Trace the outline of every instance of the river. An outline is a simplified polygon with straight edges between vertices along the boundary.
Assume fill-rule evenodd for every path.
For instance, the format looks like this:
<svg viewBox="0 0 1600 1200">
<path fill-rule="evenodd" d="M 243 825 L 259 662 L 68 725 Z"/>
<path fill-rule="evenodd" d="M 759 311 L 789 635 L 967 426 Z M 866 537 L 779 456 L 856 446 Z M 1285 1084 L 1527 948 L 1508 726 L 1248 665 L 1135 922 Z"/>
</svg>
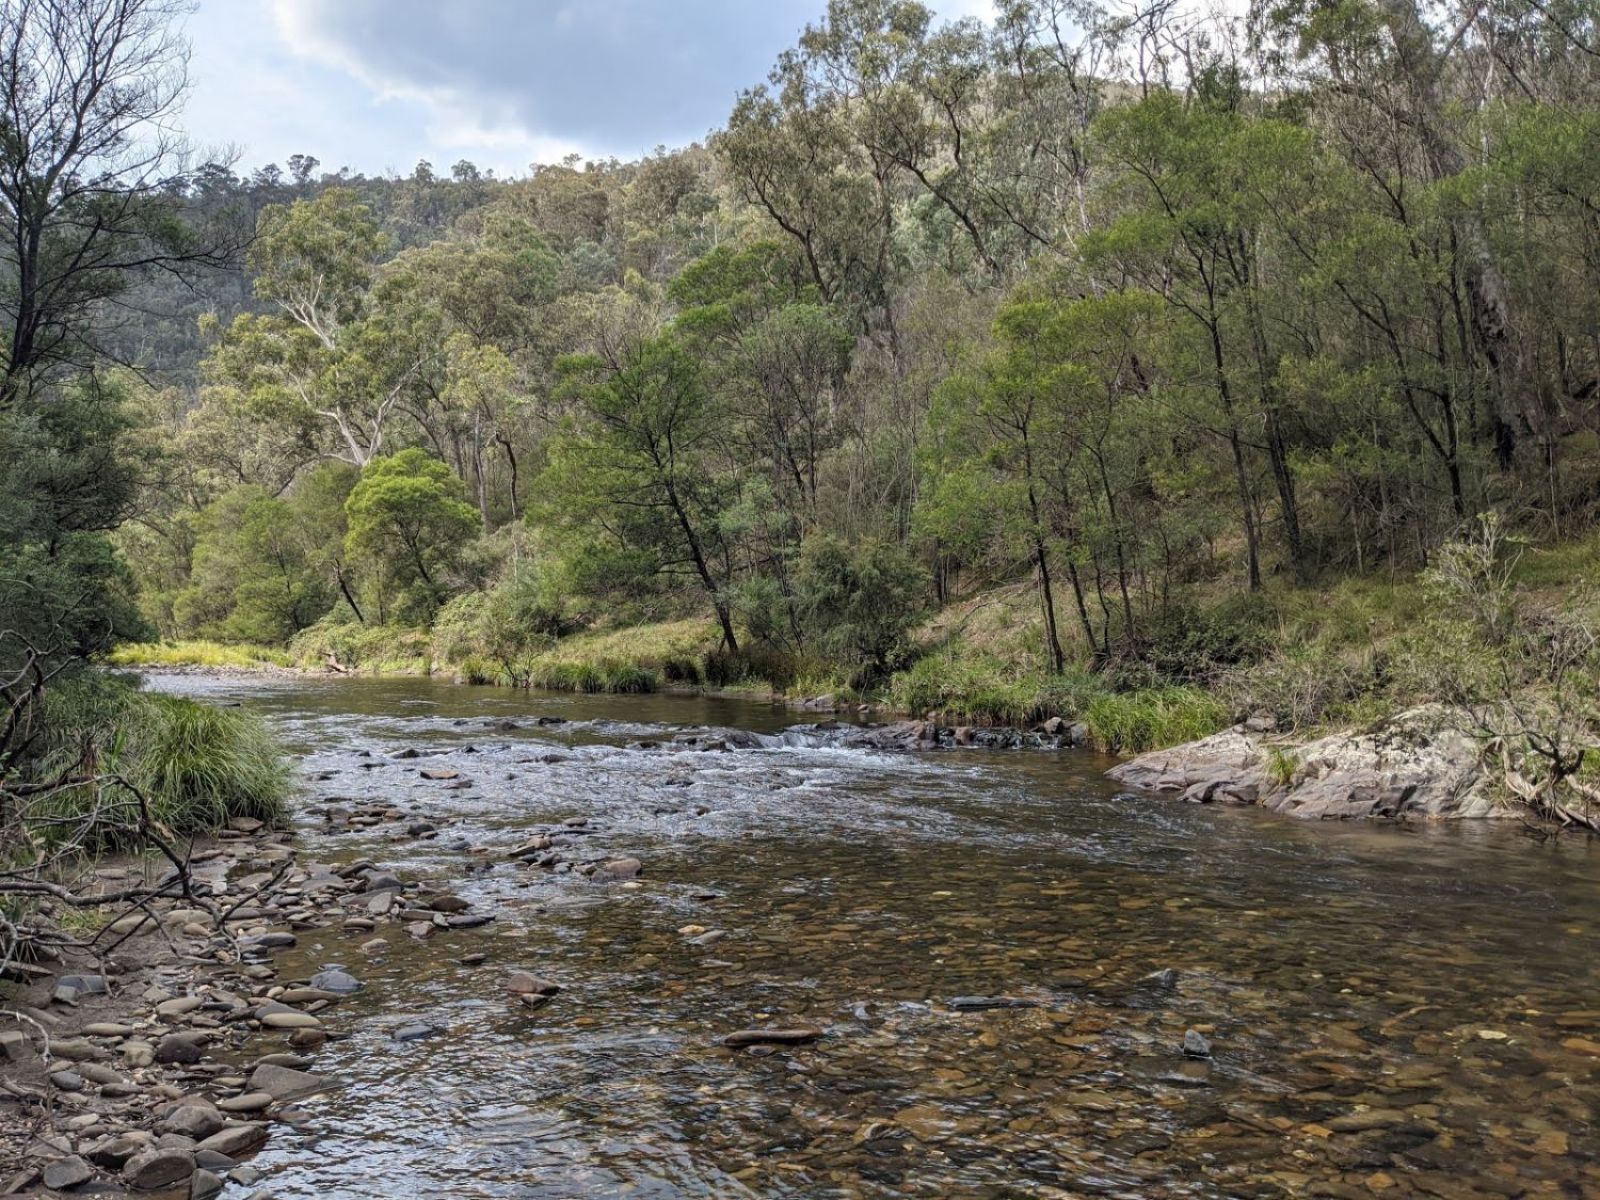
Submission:
<svg viewBox="0 0 1600 1200">
<path fill-rule="evenodd" d="M 342 1082 L 254 1162 L 277 1197 L 328 1200 L 417 1197 L 1446 1197 L 1600 1196 L 1600 979 L 1600 859 L 1581 838 L 1535 842 L 1510 823 L 1442 828 L 1317 827 L 1264 813 L 1124 795 L 1101 775 L 1109 761 L 1081 751 L 950 751 L 915 756 L 838 748 L 827 736 L 769 737 L 759 749 L 702 752 L 672 740 L 701 726 L 774 735 L 800 718 L 769 705 L 713 698 L 555 696 L 409 680 L 155 676 L 152 686 L 261 711 L 303 759 L 299 830 L 306 858 L 333 863 L 364 857 L 455 891 L 496 922 L 419 941 L 385 926 L 386 947 L 359 949 L 373 934 L 317 930 L 285 959 L 284 977 L 340 963 L 367 985 L 329 1015 L 346 1036 L 317 1052 L 316 1070 Z M 646 866 L 638 888 L 601 885 L 504 859 L 533 827 L 581 818 L 581 857 L 636 855 Z M 403 823 L 330 833 L 317 814 L 330 802 L 389 802 L 440 827 L 429 841 L 402 836 Z M 719 1042 L 729 1030 L 798 1022 L 827 1031 L 812 1045 L 732 1051 Z M 564 989 L 537 1012 L 514 1005 L 502 986 L 510 968 L 528 968 Z M 1008 996 L 1037 1006 L 963 1012 L 951 999 Z M 438 1024 L 438 1037 L 397 1042 L 394 1029 L 418 1018 Z M 1189 1029 L 1211 1043 L 1209 1060 L 1182 1053 Z"/>
</svg>

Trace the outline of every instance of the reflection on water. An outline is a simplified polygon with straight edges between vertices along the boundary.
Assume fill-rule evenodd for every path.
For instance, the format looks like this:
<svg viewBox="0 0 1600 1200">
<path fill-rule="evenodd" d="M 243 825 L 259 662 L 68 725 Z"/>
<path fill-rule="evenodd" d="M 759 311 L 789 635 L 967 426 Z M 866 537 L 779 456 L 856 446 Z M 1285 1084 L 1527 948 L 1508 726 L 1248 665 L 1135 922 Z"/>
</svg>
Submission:
<svg viewBox="0 0 1600 1200">
<path fill-rule="evenodd" d="M 319 932 L 297 950 L 306 968 L 342 962 L 369 984 L 332 1022 L 352 1035 L 319 1051 L 317 1068 L 347 1084 L 274 1139 L 258 1165 L 280 1197 L 1271 1197 L 1574 1197 L 1600 1194 L 1597 862 L 1583 840 L 1537 845 L 1507 828 L 1396 829 L 1312 827 L 1260 813 L 1119 796 L 1087 753 L 967 752 L 914 756 L 836 749 L 827 738 L 765 738 L 763 748 L 707 753 L 672 744 L 690 726 L 777 733 L 795 718 L 770 706 L 710 698 L 540 696 L 415 681 L 177 678 L 156 683 L 264 711 L 305 756 L 308 856 L 333 863 L 366 856 L 446 886 L 499 916 L 495 925 L 418 942 L 385 927 L 387 946 L 362 952 L 370 933 Z M 639 890 L 609 888 L 468 851 L 514 847 L 533 825 L 589 818 L 584 855 L 637 854 L 647 865 Z M 330 798 L 386 801 L 440 825 L 436 840 L 405 839 L 394 825 L 332 835 L 308 811 Z M 822 1025 L 822 1042 L 773 1052 L 724 1049 L 722 1034 L 766 1022 Z M 566 989 L 537 1012 L 512 1006 L 500 986 L 509 967 L 530 968 Z M 440 1037 L 397 1044 L 391 1030 L 419 1016 L 446 1027 Z M 1007 996 L 1037 1007 L 954 1011 L 953 996 Z M 1187 1059 L 1180 1049 L 1190 1027 L 1210 1038 L 1213 1059 Z M 471 786 L 423 779 L 418 766 L 458 771 Z M 386 757 L 404 746 L 435 753 L 420 762 Z"/>
</svg>

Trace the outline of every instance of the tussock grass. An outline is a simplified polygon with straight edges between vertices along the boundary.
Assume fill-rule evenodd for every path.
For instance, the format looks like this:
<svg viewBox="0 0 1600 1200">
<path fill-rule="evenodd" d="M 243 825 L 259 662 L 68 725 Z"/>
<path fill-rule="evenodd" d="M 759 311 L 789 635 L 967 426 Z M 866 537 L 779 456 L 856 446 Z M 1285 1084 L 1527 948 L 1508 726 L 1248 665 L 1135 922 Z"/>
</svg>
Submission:
<svg viewBox="0 0 1600 1200">
<path fill-rule="evenodd" d="M 256 645 L 240 644 L 225 644 L 209 641 L 181 641 L 169 643 L 130 643 L 118 647 L 107 657 L 110 665 L 124 667 L 197 667 L 230 668 L 291 667 L 294 660 L 286 650 Z"/>
<path fill-rule="evenodd" d="M 134 706 L 128 733 L 132 780 L 149 796 L 156 815 L 173 832 L 186 835 L 218 829 L 235 817 L 256 818 L 268 824 L 280 824 L 286 818 L 291 774 L 279 745 L 258 716 L 243 709 L 220 709 L 175 696 L 143 695 Z"/>
<path fill-rule="evenodd" d="M 47 739 L 35 774 L 44 779 L 60 775 L 126 778 L 148 799 L 152 816 L 173 835 L 190 836 L 215 831 L 235 817 L 250 817 L 274 826 L 285 821 L 292 777 L 283 749 L 258 716 L 243 709 L 213 707 L 183 698 L 140 692 L 120 679 L 98 679 L 56 688 L 46 700 Z M 30 813 L 35 831 L 46 843 L 75 834 L 94 813 L 104 813 L 102 828 L 89 827 L 87 846 L 96 850 L 116 840 L 113 826 L 131 823 L 133 799 L 125 789 L 84 786 L 62 788 Z"/>
<path fill-rule="evenodd" d="M 1082 717 L 1094 745 L 1111 753 L 1136 754 L 1203 738 L 1225 727 L 1229 719 L 1228 709 L 1220 700 L 1206 692 L 1192 687 L 1146 688 L 1126 693 L 1108 693 L 1091 701 Z"/>
</svg>

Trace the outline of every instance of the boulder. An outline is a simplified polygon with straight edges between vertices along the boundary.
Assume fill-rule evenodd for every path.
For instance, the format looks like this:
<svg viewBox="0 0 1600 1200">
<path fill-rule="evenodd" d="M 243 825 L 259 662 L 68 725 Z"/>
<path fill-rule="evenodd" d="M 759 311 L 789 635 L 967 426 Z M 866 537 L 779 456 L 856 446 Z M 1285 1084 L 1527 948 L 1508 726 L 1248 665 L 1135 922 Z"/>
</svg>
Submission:
<svg viewBox="0 0 1600 1200">
<path fill-rule="evenodd" d="M 325 1089 L 328 1085 L 326 1080 L 316 1075 L 284 1066 L 263 1062 L 255 1068 L 249 1079 L 249 1090 L 254 1093 L 265 1093 L 276 1101 L 302 1096 Z"/>
<path fill-rule="evenodd" d="M 1308 819 L 1433 819 L 1489 817 L 1510 812 L 1496 803 L 1481 765 L 1478 744 L 1467 732 L 1451 724 L 1438 707 L 1406 711 L 1373 730 L 1341 732 L 1296 745 L 1240 725 L 1195 742 L 1139 756 L 1108 772 L 1118 782 L 1200 803 L 1228 802 L 1266 807 L 1273 811 Z"/>
<path fill-rule="evenodd" d="M 129 1160 L 123 1170 L 123 1176 L 132 1187 L 138 1190 L 154 1191 L 169 1188 L 190 1178 L 196 1169 L 193 1155 L 185 1150 L 173 1148 L 152 1148 Z"/>
</svg>

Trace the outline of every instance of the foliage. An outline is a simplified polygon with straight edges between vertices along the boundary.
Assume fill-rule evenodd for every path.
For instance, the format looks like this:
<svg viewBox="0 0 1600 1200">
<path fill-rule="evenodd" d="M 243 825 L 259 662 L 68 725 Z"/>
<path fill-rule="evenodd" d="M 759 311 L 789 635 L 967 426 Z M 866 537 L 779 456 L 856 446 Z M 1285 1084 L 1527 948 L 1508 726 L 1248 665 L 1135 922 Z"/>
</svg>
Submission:
<svg viewBox="0 0 1600 1200">
<path fill-rule="evenodd" d="M 804 542 L 795 571 L 797 610 L 808 648 L 833 662 L 858 671 L 865 683 L 888 674 L 907 651 L 907 632 L 924 613 L 928 599 L 926 572 L 898 545 L 870 541 L 852 547 L 835 537 L 818 533 Z"/>
<path fill-rule="evenodd" d="M 82 682 L 54 689 L 48 701 L 49 735 L 38 756 L 38 774 L 47 779 L 62 771 L 81 779 L 77 764 L 95 762 L 100 774 L 123 777 L 148 799 L 151 815 L 169 834 L 185 837 L 217 830 L 238 816 L 275 824 L 285 820 L 291 775 L 280 745 L 257 716 L 242 709 L 220 709 L 183 698 L 137 692 L 126 680 Z M 54 791 L 48 813 L 70 825 L 72 816 L 103 800 L 93 782 Z"/>
<path fill-rule="evenodd" d="M 480 530 L 480 516 L 464 499 L 465 487 L 446 465 L 418 448 L 410 448 L 368 463 L 344 506 L 349 524 L 344 543 L 350 556 L 367 564 L 378 599 L 379 618 L 430 618 L 445 601 L 452 587 L 451 573 L 462 563 L 463 544 Z"/>
</svg>

